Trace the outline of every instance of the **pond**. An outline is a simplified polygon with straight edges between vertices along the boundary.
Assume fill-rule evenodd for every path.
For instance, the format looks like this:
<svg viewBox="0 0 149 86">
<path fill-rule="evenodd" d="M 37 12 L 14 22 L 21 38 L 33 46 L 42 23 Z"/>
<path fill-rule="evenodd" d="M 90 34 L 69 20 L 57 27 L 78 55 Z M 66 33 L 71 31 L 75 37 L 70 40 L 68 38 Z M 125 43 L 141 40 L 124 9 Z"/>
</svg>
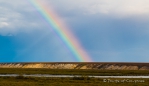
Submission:
<svg viewBox="0 0 149 86">
<path fill-rule="evenodd" d="M 57 75 L 43 74 L 34 74 L 26 75 L 28 74 L 24 74 L 21 76 L 28 77 L 83 77 L 80 75 Z M 101 78 L 149 78 L 149 76 L 94 76 L 88 75 L 87 77 Z M 19 74 L 0 74 L 0 77 L 15 77 L 19 76 Z"/>
</svg>

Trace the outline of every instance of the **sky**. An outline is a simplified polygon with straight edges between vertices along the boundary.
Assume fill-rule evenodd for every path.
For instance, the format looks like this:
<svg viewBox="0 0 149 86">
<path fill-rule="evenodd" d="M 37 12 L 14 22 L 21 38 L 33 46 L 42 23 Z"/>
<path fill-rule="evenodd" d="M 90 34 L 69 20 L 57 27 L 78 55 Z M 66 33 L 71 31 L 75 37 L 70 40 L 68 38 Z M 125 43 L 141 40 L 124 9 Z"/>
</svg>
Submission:
<svg viewBox="0 0 149 86">
<path fill-rule="evenodd" d="M 149 62 L 149 28 L 149 0 L 42 0 L 42 3 L 46 3 L 47 7 L 53 10 L 59 18 L 68 28 L 74 35 L 84 49 L 85 52 L 89 55 L 93 62 Z M 65 45 L 59 37 L 53 31 L 51 27 L 33 5 L 29 0 L 0 0 L 0 62 L 78 62 L 78 60 L 72 55 L 70 51 Z"/>
</svg>

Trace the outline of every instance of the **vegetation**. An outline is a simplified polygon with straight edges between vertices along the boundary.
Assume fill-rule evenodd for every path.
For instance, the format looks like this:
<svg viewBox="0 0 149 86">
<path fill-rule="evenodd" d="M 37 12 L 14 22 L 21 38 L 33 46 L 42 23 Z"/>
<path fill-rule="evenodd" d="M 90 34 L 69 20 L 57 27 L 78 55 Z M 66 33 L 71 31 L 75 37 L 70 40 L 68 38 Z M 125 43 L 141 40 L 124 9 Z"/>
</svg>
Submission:
<svg viewBox="0 0 149 86">
<path fill-rule="evenodd" d="M 45 77 L 27 77 L 20 76 L 16 77 L 0 77 L 0 86 L 127 86 L 125 85 L 130 86 L 148 86 L 149 82 L 149 79 L 117 79 L 109 78 L 110 82 L 106 81 L 108 82 L 103 82 L 104 79 L 99 78 L 95 78 L 85 77 L 84 76 L 80 77 L 64 78 L 48 77 L 49 78 Z M 134 81 L 137 80 L 139 81 L 143 80 L 143 82 L 131 82 L 129 81 Z M 128 81 L 122 82 L 115 82 L 118 81 L 123 81 L 126 80 Z"/>
<path fill-rule="evenodd" d="M 133 75 L 149 75 L 149 71 L 147 70 L 91 70 L 73 69 L 32 69 L 14 68 L 0 68 L 0 74 L 19 74 L 19 76 L 15 77 L 0 77 L 0 86 L 127 86 L 125 85 L 132 86 L 148 86 L 149 82 L 149 79 L 144 79 L 142 78 L 138 79 L 134 79 L 112 78 L 107 79 L 99 78 L 88 77 L 88 75 L 93 75 L 108 76 L 112 75 L 113 76 Z M 75 76 L 73 77 L 65 77 L 61 78 L 55 77 L 24 77 L 23 74 L 45 74 L 62 75 L 73 75 Z M 76 77 L 75 75 L 81 75 L 81 77 Z M 106 81 L 106 82 L 103 81 L 107 80 Z M 138 82 L 135 82 L 136 81 Z"/>
<path fill-rule="evenodd" d="M 136 75 L 134 76 L 139 75 L 149 75 L 149 71 L 147 70 L 98 70 L 84 69 L 86 70 L 80 69 L 37 69 L 39 68 L 35 69 L 29 68 L 31 69 L 23 68 L 0 68 L 0 74 L 46 74 L 61 75 L 93 75 L 108 76 L 119 76 L 132 75 Z"/>
</svg>

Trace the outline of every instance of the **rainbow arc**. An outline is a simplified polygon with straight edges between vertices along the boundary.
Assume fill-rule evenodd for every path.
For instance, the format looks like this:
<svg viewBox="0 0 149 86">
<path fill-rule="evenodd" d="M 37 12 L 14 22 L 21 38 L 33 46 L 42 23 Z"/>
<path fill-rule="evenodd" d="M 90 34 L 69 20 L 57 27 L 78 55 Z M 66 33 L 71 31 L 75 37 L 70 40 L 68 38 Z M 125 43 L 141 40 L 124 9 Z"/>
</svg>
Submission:
<svg viewBox="0 0 149 86">
<path fill-rule="evenodd" d="M 38 11 L 50 26 L 52 27 L 53 31 L 55 31 L 55 32 L 60 38 L 71 52 L 75 58 L 76 59 L 79 61 L 84 62 L 90 62 L 92 61 L 90 57 L 83 48 L 80 44 L 79 41 L 75 38 L 73 34 L 65 24 L 61 21 L 60 20 L 60 19 L 52 9 L 48 7 L 44 4 L 39 1 L 41 0 L 29 0 L 29 2 L 31 2 Z"/>
</svg>

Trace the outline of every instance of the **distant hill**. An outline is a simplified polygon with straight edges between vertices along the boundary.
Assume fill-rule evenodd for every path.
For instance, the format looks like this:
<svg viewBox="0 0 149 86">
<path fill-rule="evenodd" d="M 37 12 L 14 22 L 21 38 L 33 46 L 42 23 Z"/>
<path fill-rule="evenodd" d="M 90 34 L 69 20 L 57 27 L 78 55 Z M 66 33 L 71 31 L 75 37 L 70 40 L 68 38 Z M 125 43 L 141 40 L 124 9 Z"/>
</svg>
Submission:
<svg viewBox="0 0 149 86">
<path fill-rule="evenodd" d="M 32 63 L 0 63 L 0 68 L 42 68 L 57 69 L 92 69 L 107 70 L 149 70 L 149 63 L 136 63 L 132 62 L 134 63 L 117 62 L 36 62 L 36 63 L 34 62 Z"/>
</svg>

